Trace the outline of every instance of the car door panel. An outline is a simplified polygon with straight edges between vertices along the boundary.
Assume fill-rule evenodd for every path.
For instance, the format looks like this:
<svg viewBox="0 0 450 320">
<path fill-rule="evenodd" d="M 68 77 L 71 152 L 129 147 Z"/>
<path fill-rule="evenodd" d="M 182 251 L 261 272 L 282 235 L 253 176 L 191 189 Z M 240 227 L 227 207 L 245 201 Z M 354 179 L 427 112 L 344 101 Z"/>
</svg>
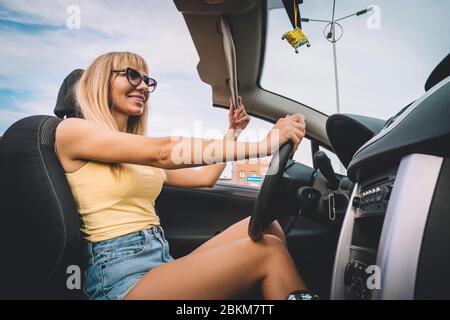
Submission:
<svg viewBox="0 0 450 320">
<path fill-rule="evenodd" d="M 178 258 L 188 254 L 196 248 L 233 224 L 251 215 L 259 189 L 252 187 L 248 187 L 229 184 L 217 184 L 212 188 L 189 188 L 164 186 L 156 204 L 156 208 L 169 243 L 172 256 Z M 335 252 L 338 234 L 307 219 L 299 216 L 287 238 L 289 250 L 306 283 L 323 297 L 328 297 Z"/>
</svg>

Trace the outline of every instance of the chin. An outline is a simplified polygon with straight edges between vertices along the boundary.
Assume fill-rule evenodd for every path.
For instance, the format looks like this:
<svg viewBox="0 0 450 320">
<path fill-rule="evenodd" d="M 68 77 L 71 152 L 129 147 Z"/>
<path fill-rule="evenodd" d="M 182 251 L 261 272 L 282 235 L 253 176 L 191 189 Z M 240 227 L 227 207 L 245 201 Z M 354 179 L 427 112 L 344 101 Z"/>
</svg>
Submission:
<svg viewBox="0 0 450 320">
<path fill-rule="evenodd" d="M 135 116 L 142 116 L 143 114 L 143 109 L 137 112 L 133 112 L 132 115 Z"/>
<path fill-rule="evenodd" d="M 145 107 L 135 106 L 137 105 L 133 105 L 128 107 L 128 111 L 129 115 L 135 116 L 139 116 L 143 114 L 144 108 Z"/>
</svg>

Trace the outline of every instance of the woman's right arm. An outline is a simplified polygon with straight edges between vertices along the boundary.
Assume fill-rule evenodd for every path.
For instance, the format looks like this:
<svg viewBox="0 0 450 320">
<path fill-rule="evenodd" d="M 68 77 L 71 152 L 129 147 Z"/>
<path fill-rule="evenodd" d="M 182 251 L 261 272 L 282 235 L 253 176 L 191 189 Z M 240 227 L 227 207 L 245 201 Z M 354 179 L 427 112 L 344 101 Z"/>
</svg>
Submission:
<svg viewBox="0 0 450 320">
<path fill-rule="evenodd" d="M 251 158 L 272 154 L 278 141 L 281 145 L 288 140 L 292 140 L 297 147 L 304 134 L 304 125 L 293 116 L 280 119 L 266 138 L 260 142 L 241 142 L 194 138 L 174 137 L 149 137 L 115 131 L 103 128 L 84 119 L 72 118 L 66 119 L 59 124 L 56 130 L 56 148 L 71 160 L 91 160 L 116 163 L 128 163 L 152 166 L 167 169 L 176 169 Z M 274 129 L 278 129 L 277 134 L 273 135 Z"/>
</svg>

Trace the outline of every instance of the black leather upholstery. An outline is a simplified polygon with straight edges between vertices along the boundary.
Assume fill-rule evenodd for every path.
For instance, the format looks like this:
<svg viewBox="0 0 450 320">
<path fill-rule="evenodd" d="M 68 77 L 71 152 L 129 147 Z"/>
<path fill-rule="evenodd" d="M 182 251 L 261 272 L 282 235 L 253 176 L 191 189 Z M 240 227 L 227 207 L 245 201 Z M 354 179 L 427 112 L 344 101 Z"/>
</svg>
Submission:
<svg viewBox="0 0 450 320">
<path fill-rule="evenodd" d="M 71 72 L 63 81 L 58 93 L 56 104 L 54 110 L 55 115 L 62 119 L 65 117 L 69 118 L 72 117 L 82 117 L 80 112 L 76 107 L 76 100 L 74 91 L 74 87 L 83 74 L 84 70 L 80 69 L 76 69 Z"/>
<path fill-rule="evenodd" d="M 369 140 L 383 128 L 384 121 L 374 118 L 359 115 L 347 114 L 334 114 L 329 117 L 326 124 L 326 128 L 328 136 L 334 151 L 346 169 L 354 154 L 363 144 Z"/>
<path fill-rule="evenodd" d="M 0 298 L 37 298 L 76 299 L 82 297 L 82 290 L 69 290 L 66 283 L 69 276 L 66 269 L 72 265 L 77 265 L 82 269 L 80 253 L 81 238 L 80 233 L 80 220 L 73 197 L 62 167 L 54 151 L 55 132 L 57 125 L 63 120 L 49 115 L 38 115 L 22 119 L 13 124 L 4 134 L 0 144 L 0 204 L 1 208 L 0 239 L 0 250 L 2 257 L 0 265 Z"/>
</svg>

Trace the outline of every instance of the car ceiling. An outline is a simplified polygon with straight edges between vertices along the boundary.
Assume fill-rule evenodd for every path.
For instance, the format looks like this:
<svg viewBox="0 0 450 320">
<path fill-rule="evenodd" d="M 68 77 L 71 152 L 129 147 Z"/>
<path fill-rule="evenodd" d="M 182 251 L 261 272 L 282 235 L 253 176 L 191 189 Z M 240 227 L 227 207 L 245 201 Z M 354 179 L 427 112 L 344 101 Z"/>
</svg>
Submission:
<svg viewBox="0 0 450 320">
<path fill-rule="evenodd" d="M 287 114 L 300 113 L 305 116 L 307 124 L 307 137 L 329 148 L 330 144 L 326 131 L 326 123 L 328 116 L 298 102 L 265 90 L 259 86 L 260 72 L 263 66 L 266 23 L 267 5 L 272 8 L 279 7 L 275 1 L 249 0 L 174 0 L 176 7 L 183 15 L 200 59 L 197 68 L 201 80 L 212 87 L 213 106 L 217 107 L 228 108 L 230 92 L 228 81 L 229 77 L 223 45 L 223 37 L 220 26 L 221 16 L 228 23 L 233 39 L 236 52 L 238 85 L 239 93 L 244 99 L 248 113 L 256 117 L 274 122 Z M 283 6 L 280 0 L 279 5 Z"/>
</svg>

